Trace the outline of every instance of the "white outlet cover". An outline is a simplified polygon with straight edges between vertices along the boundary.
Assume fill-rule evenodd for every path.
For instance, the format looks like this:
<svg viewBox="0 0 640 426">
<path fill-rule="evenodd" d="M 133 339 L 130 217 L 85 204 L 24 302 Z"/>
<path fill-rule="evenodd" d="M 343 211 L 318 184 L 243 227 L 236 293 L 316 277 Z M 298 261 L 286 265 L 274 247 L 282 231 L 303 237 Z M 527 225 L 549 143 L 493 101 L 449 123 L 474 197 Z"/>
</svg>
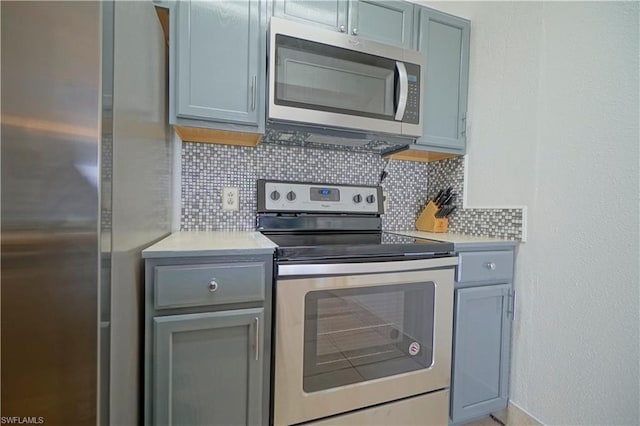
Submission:
<svg viewBox="0 0 640 426">
<path fill-rule="evenodd" d="M 239 191 L 237 187 L 222 187 L 222 209 L 228 211 L 239 211 Z"/>
</svg>

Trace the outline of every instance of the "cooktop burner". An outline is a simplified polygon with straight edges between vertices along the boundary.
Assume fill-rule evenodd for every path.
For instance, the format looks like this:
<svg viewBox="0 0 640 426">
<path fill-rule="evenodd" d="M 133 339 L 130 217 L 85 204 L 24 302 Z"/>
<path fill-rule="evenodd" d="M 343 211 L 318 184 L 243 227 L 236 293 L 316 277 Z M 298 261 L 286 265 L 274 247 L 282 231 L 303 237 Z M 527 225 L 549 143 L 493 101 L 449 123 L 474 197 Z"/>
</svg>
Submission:
<svg viewBox="0 0 640 426">
<path fill-rule="evenodd" d="M 266 233 L 265 236 L 277 244 L 276 254 L 279 260 L 330 259 L 362 258 L 375 257 L 418 257 L 422 258 L 448 255 L 454 251 L 453 244 L 434 240 L 417 238 L 386 232 L 364 233 L 329 233 L 307 233 L 273 234 Z"/>
<path fill-rule="evenodd" d="M 419 259 L 452 255 L 454 244 L 427 239 L 416 238 L 382 231 L 382 215 L 384 211 L 383 194 L 381 186 L 361 186 L 258 180 L 258 206 L 257 229 L 277 245 L 276 256 L 278 261 L 354 262 L 374 260 Z"/>
</svg>

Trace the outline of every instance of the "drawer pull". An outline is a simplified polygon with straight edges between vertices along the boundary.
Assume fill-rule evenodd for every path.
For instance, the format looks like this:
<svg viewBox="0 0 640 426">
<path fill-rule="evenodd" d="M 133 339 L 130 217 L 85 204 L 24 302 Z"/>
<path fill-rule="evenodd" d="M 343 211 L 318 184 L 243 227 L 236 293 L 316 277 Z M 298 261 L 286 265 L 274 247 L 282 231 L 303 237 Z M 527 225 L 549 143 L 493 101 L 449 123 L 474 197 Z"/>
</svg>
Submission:
<svg viewBox="0 0 640 426">
<path fill-rule="evenodd" d="M 214 292 L 218 290 L 219 286 L 219 285 L 215 280 L 211 280 L 209 283 L 208 288 L 209 286 L 209 291 L 213 293 Z"/>
<path fill-rule="evenodd" d="M 496 264 L 494 262 L 490 262 L 486 264 L 486 267 L 490 270 L 495 270 L 496 268 Z"/>
</svg>

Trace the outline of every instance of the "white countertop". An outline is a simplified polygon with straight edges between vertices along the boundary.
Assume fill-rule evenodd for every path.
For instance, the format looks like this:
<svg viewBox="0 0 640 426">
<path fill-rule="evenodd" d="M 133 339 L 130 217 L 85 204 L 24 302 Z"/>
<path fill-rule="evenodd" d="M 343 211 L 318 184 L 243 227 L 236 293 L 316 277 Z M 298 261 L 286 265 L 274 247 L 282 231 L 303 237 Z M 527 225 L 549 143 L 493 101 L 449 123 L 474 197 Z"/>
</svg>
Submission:
<svg viewBox="0 0 640 426">
<path fill-rule="evenodd" d="M 142 258 L 149 258 L 234 255 L 263 254 L 269 254 L 273 253 L 277 245 L 259 232 L 247 231 L 183 231 L 174 233 L 154 244 L 142 251 Z M 436 233 L 412 230 L 404 231 L 389 231 L 393 233 L 454 243 L 456 251 L 460 251 L 476 249 L 507 248 L 515 247 L 519 242 L 494 238 L 472 236 L 453 233 Z"/>
<path fill-rule="evenodd" d="M 277 246 L 259 232 L 221 231 L 198 231 L 190 232 L 184 231 L 174 233 L 156 243 L 142 251 L 142 258 L 177 257 L 219 255 L 266 254 L 273 253 Z"/>
<path fill-rule="evenodd" d="M 408 230 L 406 231 L 388 231 L 390 232 L 420 238 L 424 238 L 454 243 L 456 250 L 464 248 L 473 248 L 481 246 L 493 246 L 491 245 L 514 247 L 519 243 L 519 241 L 507 240 L 495 238 L 474 236 L 456 233 L 437 233 L 413 230 Z"/>
</svg>

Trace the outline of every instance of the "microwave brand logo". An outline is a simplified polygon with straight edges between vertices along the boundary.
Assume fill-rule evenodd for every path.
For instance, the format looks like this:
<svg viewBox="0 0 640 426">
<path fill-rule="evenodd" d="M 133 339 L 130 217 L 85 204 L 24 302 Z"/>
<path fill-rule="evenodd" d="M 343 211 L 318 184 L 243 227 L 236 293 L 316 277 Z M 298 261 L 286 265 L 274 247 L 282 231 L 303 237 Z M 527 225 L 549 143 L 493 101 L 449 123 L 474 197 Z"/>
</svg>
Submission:
<svg viewBox="0 0 640 426">
<path fill-rule="evenodd" d="M 0 419 L 0 424 L 44 424 L 44 417 L 38 416 L 40 417 L 33 417 L 11 416 L 2 416 Z"/>
</svg>

